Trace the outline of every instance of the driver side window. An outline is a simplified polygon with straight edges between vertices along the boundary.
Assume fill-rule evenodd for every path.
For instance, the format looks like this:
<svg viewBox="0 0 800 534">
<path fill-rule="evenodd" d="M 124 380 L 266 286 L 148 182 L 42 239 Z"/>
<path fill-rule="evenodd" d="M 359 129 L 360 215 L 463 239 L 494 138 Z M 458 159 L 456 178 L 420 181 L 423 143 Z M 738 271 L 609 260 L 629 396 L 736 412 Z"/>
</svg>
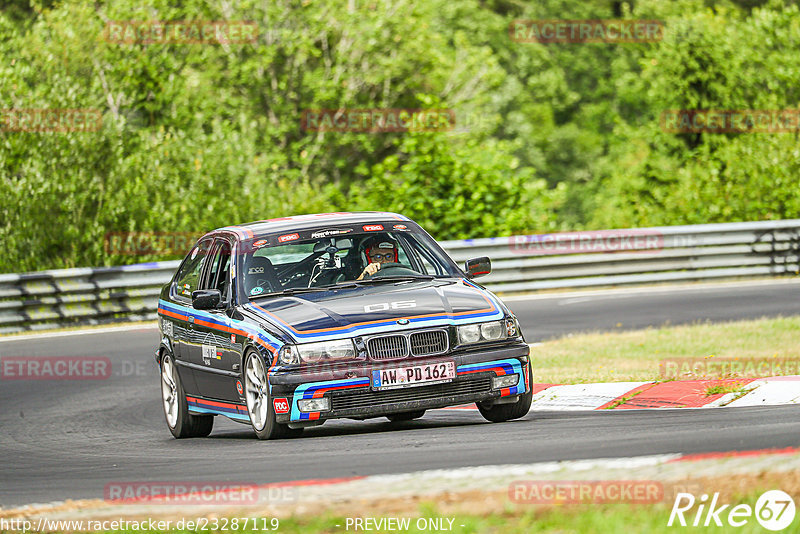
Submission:
<svg viewBox="0 0 800 534">
<path fill-rule="evenodd" d="M 198 288 L 201 273 L 208 257 L 212 242 L 212 239 L 206 239 L 198 244 L 189 254 L 188 258 L 185 262 L 176 276 L 174 289 L 176 294 L 191 300 L 192 292 Z"/>
<path fill-rule="evenodd" d="M 228 291 L 231 256 L 231 244 L 224 240 L 217 240 L 211 265 L 209 275 L 203 289 L 218 289 L 221 293 L 223 302 L 226 299 Z"/>
</svg>

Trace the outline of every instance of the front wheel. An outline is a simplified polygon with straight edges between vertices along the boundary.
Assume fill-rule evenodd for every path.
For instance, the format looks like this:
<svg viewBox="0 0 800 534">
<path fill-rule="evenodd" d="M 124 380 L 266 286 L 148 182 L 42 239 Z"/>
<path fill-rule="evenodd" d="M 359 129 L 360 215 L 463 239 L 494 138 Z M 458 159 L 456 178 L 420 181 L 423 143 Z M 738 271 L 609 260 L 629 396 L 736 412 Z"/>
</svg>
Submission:
<svg viewBox="0 0 800 534">
<path fill-rule="evenodd" d="M 481 403 L 476 404 L 482 416 L 487 420 L 491 422 L 503 422 L 523 417 L 529 412 L 532 402 L 532 389 L 529 387 L 527 392 L 521 395 L 516 403 L 508 404 L 499 404 L 486 408 L 481 405 Z M 528 376 L 532 378 L 532 373 L 530 367 L 530 363 L 528 363 Z M 525 380 L 522 375 L 519 380 Z"/>
<path fill-rule="evenodd" d="M 269 389 L 265 361 L 258 352 L 252 351 L 246 357 L 244 378 L 246 403 L 251 424 L 258 438 L 264 440 L 295 436 L 301 433 L 302 429 L 290 429 L 288 425 L 277 423 Z"/>
<path fill-rule="evenodd" d="M 170 431 L 175 438 L 204 437 L 209 435 L 213 427 L 214 417 L 210 415 L 206 416 L 193 415 L 188 412 L 188 406 L 177 369 L 170 354 L 164 354 L 161 363 L 161 378 L 163 407 L 166 421 Z"/>
</svg>

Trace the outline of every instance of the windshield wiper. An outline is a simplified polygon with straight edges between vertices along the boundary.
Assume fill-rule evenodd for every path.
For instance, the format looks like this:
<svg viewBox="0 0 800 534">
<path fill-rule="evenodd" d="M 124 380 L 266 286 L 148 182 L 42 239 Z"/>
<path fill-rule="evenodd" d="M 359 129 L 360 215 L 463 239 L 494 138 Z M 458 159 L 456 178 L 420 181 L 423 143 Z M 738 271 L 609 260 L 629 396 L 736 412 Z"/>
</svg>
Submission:
<svg viewBox="0 0 800 534">
<path fill-rule="evenodd" d="M 431 275 L 398 275 L 396 276 L 389 276 L 359 280 L 354 283 L 359 284 L 364 284 L 388 282 L 413 281 L 416 280 L 431 280 L 435 277 Z"/>
<path fill-rule="evenodd" d="M 251 297 L 252 298 L 257 298 L 277 296 L 288 296 L 299 293 L 303 293 L 323 291 L 329 291 L 333 288 L 329 287 L 314 287 L 306 288 L 300 287 L 302 288 L 288 288 L 281 291 L 276 292 L 266 293 L 259 295 Z"/>
<path fill-rule="evenodd" d="M 314 292 L 327 291 L 346 288 L 354 288 L 358 286 L 355 283 L 349 282 L 348 283 L 338 284 L 332 284 L 323 286 L 309 287 L 289 288 L 276 292 L 272 292 L 250 297 L 251 298 L 257 298 L 279 296 L 290 296 L 294 294 Z"/>
</svg>

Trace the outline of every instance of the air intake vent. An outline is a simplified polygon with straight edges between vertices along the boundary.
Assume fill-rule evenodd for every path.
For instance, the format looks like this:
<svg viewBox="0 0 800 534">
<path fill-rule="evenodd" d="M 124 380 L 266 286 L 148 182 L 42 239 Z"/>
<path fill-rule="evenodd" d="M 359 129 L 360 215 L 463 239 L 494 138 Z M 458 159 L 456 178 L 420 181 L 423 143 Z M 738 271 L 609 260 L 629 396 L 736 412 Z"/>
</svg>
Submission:
<svg viewBox="0 0 800 534">
<path fill-rule="evenodd" d="M 402 335 L 391 335 L 387 336 L 374 337 L 368 340 L 367 346 L 370 357 L 374 360 L 388 360 L 404 358 L 408 355 L 408 345 L 407 338 Z"/>
<path fill-rule="evenodd" d="M 414 356 L 427 356 L 441 354 L 447 351 L 448 347 L 448 340 L 447 333 L 443 330 L 431 330 L 412 333 L 410 336 L 411 354 Z"/>
</svg>

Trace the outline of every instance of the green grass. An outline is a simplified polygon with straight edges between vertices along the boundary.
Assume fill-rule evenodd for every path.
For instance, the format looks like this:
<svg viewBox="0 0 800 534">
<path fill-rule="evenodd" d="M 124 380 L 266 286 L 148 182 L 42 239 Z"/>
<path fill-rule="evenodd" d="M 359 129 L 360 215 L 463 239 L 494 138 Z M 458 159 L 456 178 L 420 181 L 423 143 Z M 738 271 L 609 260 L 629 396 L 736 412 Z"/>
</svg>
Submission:
<svg viewBox="0 0 800 534">
<path fill-rule="evenodd" d="M 604 409 L 613 409 L 627 402 L 636 396 L 643 392 L 640 390 L 626 396 L 624 396 L 614 402 Z"/>
<path fill-rule="evenodd" d="M 732 383 L 730 384 L 720 384 L 708 387 L 704 393 L 706 397 L 711 396 L 719 394 L 738 393 L 744 391 L 745 385 L 740 383 Z"/>
<path fill-rule="evenodd" d="M 645 534 L 704 533 L 724 533 L 734 531 L 743 534 L 767 532 L 751 517 L 747 524 L 740 528 L 733 529 L 725 524 L 723 514 L 723 527 L 695 527 L 667 526 L 671 508 L 664 505 L 652 506 L 621 505 L 576 505 L 550 508 L 546 510 L 528 510 L 521 513 L 496 513 L 485 517 L 441 514 L 432 516 L 454 518 L 452 533 L 458 534 L 481 534 L 485 533 L 512 534 L 546 533 L 557 534 L 605 534 L 618 533 L 633 534 L 640 533 Z M 286 534 L 317 533 L 332 534 L 346 532 L 344 518 L 336 517 L 282 521 L 279 532 Z M 410 529 L 395 532 L 419 533 L 433 531 L 416 529 L 416 519 L 412 518 Z M 689 525 L 693 518 L 694 508 L 691 514 L 686 513 Z M 752 507 L 755 503 L 757 496 L 748 501 Z"/>
<path fill-rule="evenodd" d="M 694 358 L 789 360 L 800 361 L 800 317 L 750 320 L 715 324 L 706 323 L 683 326 L 665 327 L 626 332 L 576 334 L 545 342 L 539 346 L 532 347 L 531 352 L 535 382 L 546 383 L 568 383 L 642 381 L 661 381 L 665 379 L 658 364 L 664 360 Z"/>
</svg>

